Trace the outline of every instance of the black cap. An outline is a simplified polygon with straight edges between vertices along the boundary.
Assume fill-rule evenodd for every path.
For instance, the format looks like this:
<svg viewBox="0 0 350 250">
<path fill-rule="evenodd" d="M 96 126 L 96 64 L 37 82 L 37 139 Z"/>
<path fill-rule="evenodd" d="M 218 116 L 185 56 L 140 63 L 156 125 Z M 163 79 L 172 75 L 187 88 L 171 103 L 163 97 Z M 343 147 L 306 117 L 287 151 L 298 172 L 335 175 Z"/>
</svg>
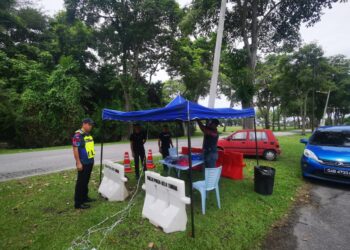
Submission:
<svg viewBox="0 0 350 250">
<path fill-rule="evenodd" d="M 213 119 L 209 122 L 217 125 L 221 125 L 219 120 L 217 119 Z"/>
<path fill-rule="evenodd" d="M 91 125 L 95 125 L 95 122 L 90 118 L 84 118 L 82 121 L 82 123 L 89 123 Z"/>
</svg>

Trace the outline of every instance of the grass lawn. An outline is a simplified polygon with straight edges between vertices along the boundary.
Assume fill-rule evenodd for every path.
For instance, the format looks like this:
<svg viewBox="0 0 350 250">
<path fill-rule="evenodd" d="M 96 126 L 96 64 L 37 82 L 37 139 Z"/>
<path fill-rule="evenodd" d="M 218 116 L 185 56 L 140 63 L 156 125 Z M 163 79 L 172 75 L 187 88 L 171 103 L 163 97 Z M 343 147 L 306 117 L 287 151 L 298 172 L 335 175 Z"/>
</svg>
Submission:
<svg viewBox="0 0 350 250">
<path fill-rule="evenodd" d="M 222 178 L 220 182 L 221 200 L 222 207 L 219 211 L 216 205 L 215 194 L 211 192 L 207 201 L 207 208 L 206 215 L 201 214 L 199 193 L 194 192 L 196 239 L 188 237 L 190 229 L 190 214 L 188 205 L 188 231 L 166 234 L 141 217 L 144 195 L 144 191 L 140 190 L 135 199 L 135 205 L 124 222 L 107 235 L 100 249 L 149 249 L 150 241 L 154 244 L 153 249 L 258 249 L 274 223 L 281 219 L 290 209 L 299 188 L 303 183 L 300 173 L 299 160 L 304 146 L 298 142 L 301 136 L 288 136 L 279 138 L 283 153 L 276 162 L 261 161 L 261 164 L 276 167 L 276 174 L 274 194 L 270 196 L 262 196 L 253 192 L 253 173 L 254 159 L 246 159 L 247 166 L 244 170 L 245 176 L 244 180 L 238 181 Z M 86 211 L 78 211 L 73 209 L 72 201 L 75 179 L 75 171 L 65 171 L 63 172 L 0 183 L 1 204 L 0 209 L 0 249 L 67 249 L 75 238 L 83 233 L 88 228 L 125 207 L 128 202 L 108 202 L 100 198 L 92 204 L 92 208 Z M 92 197 L 97 197 L 98 179 L 98 168 L 95 167 L 90 187 Z M 128 183 L 129 190 L 133 190 L 135 186 L 135 179 L 133 175 L 129 175 L 130 179 Z M 96 245 L 103 235 L 97 234 L 92 239 Z M 202 173 L 195 172 L 195 180 L 202 179 Z M 185 173 L 181 177 L 186 179 Z"/>
</svg>

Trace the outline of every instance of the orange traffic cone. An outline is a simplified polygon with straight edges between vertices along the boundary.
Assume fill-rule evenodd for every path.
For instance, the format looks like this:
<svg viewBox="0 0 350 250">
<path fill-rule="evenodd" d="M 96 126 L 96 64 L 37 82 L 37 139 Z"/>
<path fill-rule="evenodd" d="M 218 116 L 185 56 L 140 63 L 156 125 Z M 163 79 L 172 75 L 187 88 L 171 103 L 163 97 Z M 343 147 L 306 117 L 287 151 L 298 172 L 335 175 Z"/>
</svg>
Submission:
<svg viewBox="0 0 350 250">
<path fill-rule="evenodd" d="M 146 165 L 147 169 L 151 169 L 155 168 L 155 166 L 153 162 L 152 150 L 150 149 L 149 148 L 147 159 Z"/>
<path fill-rule="evenodd" d="M 132 171 L 131 165 L 130 161 L 129 154 L 128 152 L 125 152 L 124 157 L 124 165 L 125 173 L 131 173 Z"/>
</svg>

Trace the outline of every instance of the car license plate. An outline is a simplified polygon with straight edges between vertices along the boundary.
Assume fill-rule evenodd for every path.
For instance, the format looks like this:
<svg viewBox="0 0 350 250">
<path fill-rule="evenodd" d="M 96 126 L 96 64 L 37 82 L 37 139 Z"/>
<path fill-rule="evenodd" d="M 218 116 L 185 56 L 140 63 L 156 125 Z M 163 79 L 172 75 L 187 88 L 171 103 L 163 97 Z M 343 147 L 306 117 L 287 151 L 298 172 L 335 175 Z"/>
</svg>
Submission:
<svg viewBox="0 0 350 250">
<path fill-rule="evenodd" d="M 324 171 L 326 174 L 335 175 L 341 176 L 350 177 L 350 171 L 347 170 L 343 170 L 331 168 L 325 168 Z"/>
</svg>

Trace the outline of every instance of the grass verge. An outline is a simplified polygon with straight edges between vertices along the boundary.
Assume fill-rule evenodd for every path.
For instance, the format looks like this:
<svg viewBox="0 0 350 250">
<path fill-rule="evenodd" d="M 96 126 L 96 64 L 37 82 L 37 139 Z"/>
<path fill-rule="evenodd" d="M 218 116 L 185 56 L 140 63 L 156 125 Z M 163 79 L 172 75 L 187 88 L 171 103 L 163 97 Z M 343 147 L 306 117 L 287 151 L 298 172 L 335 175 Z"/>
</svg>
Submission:
<svg viewBox="0 0 350 250">
<path fill-rule="evenodd" d="M 298 189 L 303 183 L 300 175 L 299 160 L 304 146 L 299 143 L 300 136 L 287 136 L 279 138 L 283 153 L 276 162 L 268 162 L 262 161 L 261 164 L 276 167 L 275 187 L 273 196 L 262 196 L 253 192 L 253 173 L 254 159 L 246 159 L 247 166 L 244 170 L 245 176 L 244 180 L 238 181 L 222 178 L 220 182 L 221 199 L 222 209 L 217 208 L 214 192 L 209 193 L 206 216 L 201 214 L 199 193 L 194 193 L 196 236 L 194 240 L 187 235 L 190 230 L 190 219 L 187 231 L 170 234 L 166 234 L 141 217 L 144 195 L 142 189 L 136 197 L 136 204 L 125 221 L 109 234 L 101 246 L 101 249 L 148 249 L 149 243 L 153 242 L 153 249 L 258 249 L 272 226 L 287 213 L 293 202 Z M 75 238 L 80 235 L 88 228 L 98 223 L 106 217 L 120 210 L 126 206 L 127 202 L 108 202 L 100 198 L 92 204 L 92 208 L 86 211 L 78 211 L 73 209 L 72 201 L 75 179 L 75 171 L 65 171 L 63 172 L 0 183 L 1 204 L 0 211 L 0 249 L 67 249 Z M 98 179 L 98 168 L 95 167 L 90 185 L 91 197 L 97 197 Z M 128 190 L 133 190 L 135 186 L 135 179 L 133 175 L 129 175 Z M 194 178 L 202 180 L 202 173 L 196 172 Z M 96 244 L 102 236 L 97 234 L 93 239 Z M 182 173 L 182 178 L 186 180 L 186 175 Z"/>
</svg>

